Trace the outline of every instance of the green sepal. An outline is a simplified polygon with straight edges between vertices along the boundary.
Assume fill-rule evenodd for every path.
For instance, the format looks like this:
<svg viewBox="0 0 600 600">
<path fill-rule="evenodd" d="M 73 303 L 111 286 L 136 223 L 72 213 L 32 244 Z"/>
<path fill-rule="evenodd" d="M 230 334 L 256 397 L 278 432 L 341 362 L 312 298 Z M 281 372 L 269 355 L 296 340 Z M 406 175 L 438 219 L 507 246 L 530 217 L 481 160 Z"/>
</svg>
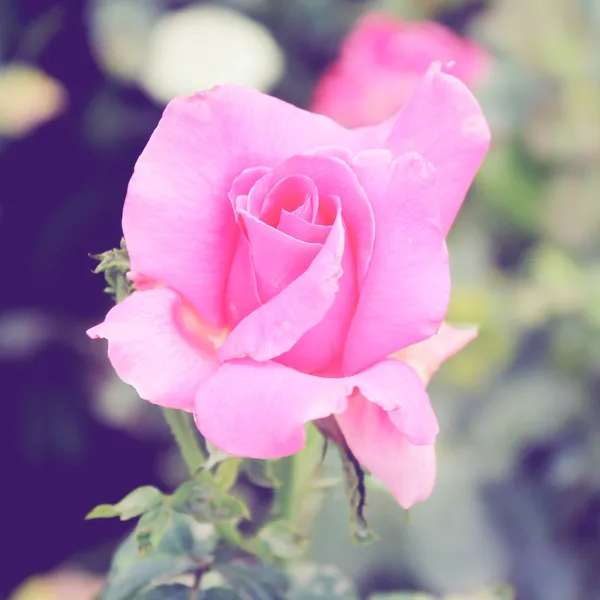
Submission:
<svg viewBox="0 0 600 600">
<path fill-rule="evenodd" d="M 342 460 L 343 471 L 345 478 L 347 494 L 350 502 L 350 520 L 351 530 L 354 541 L 360 544 L 366 544 L 371 543 L 378 539 L 378 536 L 373 532 L 368 523 L 364 513 L 366 505 L 366 499 L 365 472 L 360 464 L 346 444 L 338 446 Z"/>
<path fill-rule="evenodd" d="M 124 238 L 121 241 L 120 248 L 109 250 L 100 254 L 90 256 L 100 262 L 93 271 L 96 274 L 103 273 L 108 286 L 103 290 L 113 296 L 116 303 L 121 301 L 133 292 L 133 283 L 126 277 L 130 269 L 130 261 Z"/>
</svg>

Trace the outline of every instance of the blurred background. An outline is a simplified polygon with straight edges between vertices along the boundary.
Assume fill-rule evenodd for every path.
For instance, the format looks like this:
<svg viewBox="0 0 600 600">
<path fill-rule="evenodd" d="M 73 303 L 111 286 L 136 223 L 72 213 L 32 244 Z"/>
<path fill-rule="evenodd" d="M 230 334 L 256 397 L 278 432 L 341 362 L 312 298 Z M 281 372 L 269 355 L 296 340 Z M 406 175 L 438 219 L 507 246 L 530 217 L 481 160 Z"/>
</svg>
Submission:
<svg viewBox="0 0 600 600">
<path fill-rule="evenodd" d="M 86 339 L 85 329 L 101 320 L 111 303 L 88 255 L 119 246 L 122 203 L 133 166 L 170 98 L 227 81 L 253 86 L 299 106 L 335 114 L 336 107 L 314 104 L 319 85 L 331 86 L 356 63 L 338 62 L 346 36 L 365 12 L 384 11 L 392 19 L 437 22 L 482 52 L 481 75 L 468 82 L 483 106 L 493 132 L 493 146 L 452 231 L 449 242 L 454 282 L 450 321 L 480 323 L 480 337 L 439 372 L 429 390 L 441 423 L 438 484 L 431 500 L 411 510 L 409 521 L 385 492 L 372 486 L 368 514 L 382 541 L 366 548 L 351 547 L 343 490 L 330 493 L 317 522 L 311 557 L 335 564 L 355 580 L 362 594 L 389 589 L 419 589 L 435 594 L 460 593 L 507 581 L 522 600 L 589 600 L 600 597 L 600 8 L 599 0 L 234 0 L 208 3 L 179 0 L 0 0 L 0 381 L 2 393 L 2 531 L 5 547 L 0 574 L 0 598 L 6 598 L 22 582 L 21 598 L 91 599 L 127 524 L 112 521 L 84 522 L 83 517 L 97 503 L 115 501 L 139 484 L 173 485 L 183 475 L 160 414 L 114 377 L 101 344 Z M 380 83 L 364 79 L 387 48 L 382 44 L 357 51 L 366 65 L 352 75 L 370 93 Z M 363 102 L 361 120 L 378 119 L 381 103 Z M 399 62 L 386 69 L 398 78 L 409 77 Z"/>
</svg>

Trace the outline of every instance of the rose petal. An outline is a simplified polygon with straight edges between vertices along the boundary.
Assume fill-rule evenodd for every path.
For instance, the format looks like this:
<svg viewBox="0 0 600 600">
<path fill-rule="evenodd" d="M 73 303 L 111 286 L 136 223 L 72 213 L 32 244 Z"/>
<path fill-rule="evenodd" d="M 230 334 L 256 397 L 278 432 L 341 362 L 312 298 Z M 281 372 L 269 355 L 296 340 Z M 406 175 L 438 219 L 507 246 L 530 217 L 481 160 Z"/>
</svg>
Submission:
<svg viewBox="0 0 600 600">
<path fill-rule="evenodd" d="M 264 167 L 253 167 L 243 170 L 234 180 L 228 194 L 233 209 L 236 214 L 238 210 L 248 210 L 248 195 L 254 184 L 271 169 Z"/>
<path fill-rule="evenodd" d="M 108 356 L 115 370 L 121 379 L 135 388 L 141 398 L 163 406 L 190 410 L 199 384 L 213 375 L 219 367 L 214 351 L 211 357 L 210 344 L 195 344 L 184 335 L 181 323 L 186 309 L 179 295 L 170 289 L 162 287 L 151 290 L 136 292 L 110 310 L 104 322 L 88 330 L 88 335 L 93 338 L 103 338 L 108 340 Z"/>
<path fill-rule="evenodd" d="M 434 486 L 436 469 L 434 445 L 420 446 L 411 444 L 390 421 L 389 416 L 382 408 L 367 400 L 358 393 L 350 399 L 347 410 L 336 417 L 348 445 L 355 456 L 372 474 L 380 479 L 391 491 L 401 506 L 408 509 L 417 502 L 425 500 L 431 493 Z"/>
<path fill-rule="evenodd" d="M 415 370 L 405 363 L 398 360 L 388 359 L 350 378 L 360 390 L 363 396 L 387 412 L 388 416 L 399 432 L 411 443 L 417 445 L 428 445 L 433 444 L 439 431 L 438 423 L 423 384 Z"/>
<path fill-rule="evenodd" d="M 485 72 L 488 60 L 483 50 L 438 23 L 430 22 L 406 22 L 393 18 L 388 14 L 370 12 L 357 22 L 354 28 L 343 42 L 339 58 L 325 73 L 317 84 L 311 110 L 330 116 L 340 123 L 350 127 L 377 123 L 392 116 L 406 103 L 433 61 L 453 62 L 452 73 L 468 85 L 474 84 Z"/>
<path fill-rule="evenodd" d="M 320 225 L 308 222 L 297 215 L 284 210 L 281 213 L 279 223 L 277 227 L 278 230 L 295 238 L 306 242 L 323 244 L 327 238 L 331 230 L 331 226 Z"/>
<path fill-rule="evenodd" d="M 319 419 L 343 412 L 347 406 L 347 400 L 357 387 L 376 406 L 395 422 L 396 432 L 421 445 L 433 443 L 437 434 L 437 423 L 422 384 L 414 371 L 407 365 L 397 360 L 389 359 L 358 375 L 346 378 L 329 378 L 306 374 L 271 361 L 258 363 L 248 359 L 227 361 L 212 378 L 201 385 L 198 391 L 194 410 L 198 427 L 205 437 L 228 453 L 253 458 L 271 458 L 288 455 L 301 449 L 304 442 L 304 424 L 312 420 Z"/>
<path fill-rule="evenodd" d="M 283 457 L 295 453 L 303 447 L 305 438 L 304 423 L 344 410 L 347 396 L 351 393 L 351 386 L 348 382 L 311 376 L 272 362 L 260 363 L 245 359 L 224 363 L 212 378 L 202 384 L 197 393 L 194 412 L 197 426 L 205 438 L 229 454 L 259 459 Z"/>
<path fill-rule="evenodd" d="M 249 243 L 245 236 L 240 235 L 234 258 L 231 265 L 225 298 L 226 316 L 227 323 L 233 327 L 262 304 L 258 292 Z"/>
<path fill-rule="evenodd" d="M 348 330 L 357 305 L 357 278 L 354 254 L 350 248 L 343 253 L 342 264 L 342 275 L 339 281 L 339 288 L 333 303 L 320 322 L 301 336 L 294 346 L 287 352 L 276 358 L 277 362 L 308 373 L 320 372 L 329 368 L 335 368 L 339 373 Z"/>
<path fill-rule="evenodd" d="M 273 227 L 277 227 L 282 210 L 297 214 L 307 222 L 314 222 L 318 209 L 318 191 L 316 185 L 310 178 L 303 175 L 290 175 L 273 184 L 273 186 L 263 198 L 257 198 L 253 189 L 250 194 L 250 213 Z"/>
<path fill-rule="evenodd" d="M 430 164 L 414 153 L 404 155 L 390 162 L 391 156 L 385 151 L 367 151 L 358 155 L 353 166 L 370 197 L 377 224 L 377 234 L 368 273 L 364 281 L 356 312 L 348 333 L 343 362 L 344 373 L 349 374 L 357 372 L 383 359 L 399 349 L 423 340 L 436 333 L 446 313 L 450 291 L 450 277 L 447 252 L 443 233 L 440 226 L 437 202 L 431 197 L 435 179 L 435 172 Z"/>
<path fill-rule="evenodd" d="M 457 329 L 444 322 L 437 333 L 432 337 L 393 354 L 393 357 L 405 362 L 411 366 L 419 375 L 424 385 L 428 384 L 432 376 L 446 360 L 455 354 L 476 338 L 478 332 L 476 326 L 464 329 Z"/>
<path fill-rule="evenodd" d="M 230 266 L 237 245 L 237 230 L 228 197 L 232 182 L 245 169 L 255 167 L 271 167 L 296 154 L 322 146 L 346 146 L 359 149 L 361 140 L 329 119 L 302 110 L 248 88 L 227 85 L 188 97 L 175 99 L 168 105 L 160 122 L 139 159 L 129 186 L 123 216 L 123 228 L 134 272 L 157 279 L 182 294 L 196 309 L 199 315 L 211 325 L 221 326 L 224 322 L 224 297 Z"/>
<path fill-rule="evenodd" d="M 265 361 L 276 357 L 289 350 L 304 333 L 319 323 L 333 304 L 340 285 L 339 281 L 342 275 L 342 261 L 345 243 L 341 214 L 339 213 L 326 242 L 307 270 L 277 295 L 243 319 L 233 330 L 219 351 L 219 356 L 222 361 L 248 357 L 258 361 Z"/>
<path fill-rule="evenodd" d="M 338 197 L 341 202 L 342 213 L 356 259 L 358 281 L 362 282 L 368 267 L 374 242 L 375 232 L 375 223 L 370 203 L 353 171 L 347 163 L 336 157 L 315 154 L 309 155 L 293 156 L 279 165 L 257 182 L 250 193 L 250 204 L 254 203 L 252 197 L 263 198 L 277 182 L 292 175 L 304 175 L 313 181 L 318 191 L 320 205 L 327 199 Z"/>
<path fill-rule="evenodd" d="M 262 302 L 266 302 L 278 294 L 306 271 L 321 249 L 323 245 L 304 242 L 288 235 L 257 219 L 245 211 L 241 211 L 240 216 L 245 227 L 249 243 L 259 295 Z"/>
<path fill-rule="evenodd" d="M 440 63 L 435 63 L 428 71 L 408 103 L 399 114 L 387 141 L 387 146 L 396 156 L 408 152 L 417 152 L 433 164 L 438 175 L 438 186 L 442 228 L 444 235 L 448 232 L 489 147 L 490 131 L 479 104 L 467 87 L 458 78 L 442 73 Z"/>
</svg>

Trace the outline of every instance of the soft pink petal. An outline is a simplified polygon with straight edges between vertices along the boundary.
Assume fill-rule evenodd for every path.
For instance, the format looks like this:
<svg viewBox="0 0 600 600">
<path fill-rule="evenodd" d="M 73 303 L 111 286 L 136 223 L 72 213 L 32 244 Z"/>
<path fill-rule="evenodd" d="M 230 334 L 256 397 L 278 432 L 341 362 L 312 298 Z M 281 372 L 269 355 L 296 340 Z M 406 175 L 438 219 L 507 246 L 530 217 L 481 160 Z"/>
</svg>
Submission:
<svg viewBox="0 0 600 600">
<path fill-rule="evenodd" d="M 462 329 L 455 328 L 444 322 L 437 333 L 430 338 L 393 354 L 394 357 L 411 365 L 419 375 L 426 386 L 433 375 L 446 360 L 455 354 L 476 338 L 477 334 L 477 328 L 473 327 Z"/>
<path fill-rule="evenodd" d="M 383 411 L 390 426 L 421 445 L 434 442 L 437 431 L 437 424 L 422 384 L 412 369 L 399 361 L 390 359 L 360 374 L 347 378 L 329 378 L 306 374 L 271 361 L 258 363 L 248 359 L 225 362 L 213 377 L 201 385 L 198 391 L 194 410 L 198 427 L 205 437 L 225 451 L 237 455 L 255 458 L 271 458 L 288 455 L 302 448 L 304 441 L 304 423 L 346 411 L 347 401 L 357 387 L 369 399 L 369 403 Z M 388 416 L 396 422 L 393 426 Z"/>
<path fill-rule="evenodd" d="M 238 244 L 230 270 L 225 297 L 226 319 L 228 324 L 235 326 L 244 318 L 259 307 L 262 303 L 259 297 L 249 243 L 245 236 L 239 235 Z"/>
<path fill-rule="evenodd" d="M 121 379 L 135 388 L 141 398 L 163 406 L 190 410 L 199 384 L 214 374 L 219 367 L 211 341 L 186 337 L 182 325 L 189 320 L 187 313 L 190 309 L 184 305 L 179 295 L 170 289 L 162 287 L 151 290 L 136 292 L 110 310 L 104 322 L 90 329 L 87 334 L 93 338 L 103 338 L 108 340 L 108 356 L 115 370 Z M 196 319 L 194 329 L 202 328 L 202 324 Z M 191 333 L 191 327 L 184 328 Z M 205 328 L 208 335 L 211 328 Z"/>
<path fill-rule="evenodd" d="M 201 385 L 197 393 L 194 412 L 197 426 L 207 439 L 226 452 L 235 455 L 259 459 L 276 458 L 293 454 L 303 447 L 305 438 L 304 423 L 345 410 L 347 396 L 352 392 L 351 385 L 347 382 L 308 375 L 272 362 L 260 363 L 245 359 L 224 363 L 212 378 Z"/>
<path fill-rule="evenodd" d="M 241 210 L 248 210 L 248 195 L 254 184 L 271 169 L 264 167 L 254 167 L 243 170 L 234 180 L 228 194 L 234 212 Z"/>
<path fill-rule="evenodd" d="M 367 400 L 359 394 L 355 394 L 350 400 L 346 411 L 337 415 L 337 420 L 350 449 L 356 457 L 372 474 L 380 479 L 391 491 L 401 506 L 408 509 L 417 502 L 425 500 L 431 493 L 434 487 L 436 470 L 434 445 L 420 446 L 411 444 L 398 430 L 390 420 L 388 415 L 382 408 Z"/>
<path fill-rule="evenodd" d="M 415 370 L 405 363 L 395 359 L 387 359 L 360 373 L 350 378 L 360 390 L 364 397 L 386 411 L 391 421 L 402 435 L 415 445 L 428 445 L 433 444 L 439 431 L 438 423 L 423 384 Z"/>
<path fill-rule="evenodd" d="M 287 234 L 295 238 L 306 242 L 323 244 L 327 238 L 332 227 L 308 222 L 297 215 L 286 211 L 282 211 L 277 229 L 282 232 Z"/>
<path fill-rule="evenodd" d="M 394 18 L 388 14 L 371 12 L 359 21 L 354 29 L 344 42 L 342 50 L 342 61 L 349 72 L 353 63 L 354 70 L 361 73 L 368 82 L 370 74 L 386 73 L 389 78 L 394 76 L 398 79 L 414 74 L 422 77 L 433 62 L 438 61 L 445 63 L 454 62 L 452 73 L 471 87 L 482 75 L 488 62 L 487 55 L 483 49 L 466 38 L 462 38 L 446 27 L 433 21 L 409 22 Z"/>
<path fill-rule="evenodd" d="M 479 168 L 488 149 L 490 140 L 490 131 L 478 102 L 464 84 L 459 79 L 441 72 L 440 64 L 433 64 L 410 100 L 399 114 L 388 139 L 387 146 L 395 156 L 408 152 L 417 152 L 433 164 L 438 175 L 438 201 L 440 205 L 442 227 L 444 234 L 448 232 L 476 173 Z"/>
<path fill-rule="evenodd" d="M 290 156 L 322 146 L 346 146 L 358 150 L 363 141 L 325 117 L 312 114 L 248 88 L 227 85 L 188 97 L 174 99 L 167 107 L 159 124 L 138 161 L 128 190 L 123 217 L 123 228 L 134 272 L 162 281 L 189 300 L 204 320 L 212 325 L 221 326 L 225 320 L 224 294 L 237 241 L 237 230 L 228 195 L 234 179 L 248 167 L 273 167 Z"/>
<path fill-rule="evenodd" d="M 329 116 L 347 127 L 354 127 L 379 123 L 393 116 L 407 102 L 432 62 L 453 63 L 450 72 L 470 86 L 476 83 L 487 70 L 488 57 L 482 49 L 438 23 L 430 22 L 405 22 L 384 13 L 369 13 L 359 21 L 344 41 L 339 58 L 325 73 L 317 84 L 311 110 Z"/>
<path fill-rule="evenodd" d="M 288 352 L 284 353 L 275 360 L 280 363 L 308 373 L 320 372 L 328 368 L 335 368 L 339 370 L 346 339 L 347 332 L 356 308 L 358 296 L 358 290 L 356 268 L 354 254 L 348 246 L 342 258 L 342 269 L 343 273 L 339 281 L 339 289 L 332 305 L 319 323 L 305 333 Z"/>
<path fill-rule="evenodd" d="M 446 313 L 450 291 L 450 277 L 447 252 L 443 232 L 440 227 L 438 206 L 432 193 L 436 185 L 434 168 L 415 153 L 403 155 L 392 161 L 387 151 L 367 151 L 358 155 L 353 166 L 370 197 L 377 225 L 377 233 L 369 270 L 363 284 L 356 312 L 349 331 L 344 356 L 344 373 L 349 374 L 357 372 L 383 359 L 398 350 L 427 338 L 436 333 Z"/>
<path fill-rule="evenodd" d="M 252 214 L 259 217 L 263 221 L 273 227 L 277 227 L 282 210 L 297 214 L 307 222 L 313 222 L 318 210 L 318 189 L 313 180 L 304 175 L 297 174 L 287 176 L 273 184 L 273 186 L 259 202 L 261 206 L 250 206 Z M 250 195 L 254 200 L 254 194 Z"/>
<path fill-rule="evenodd" d="M 321 244 L 308 243 L 294 238 L 259 220 L 245 211 L 241 211 L 240 216 L 247 233 L 258 290 L 262 302 L 266 302 L 278 294 L 301 275 L 309 266 L 322 248 Z"/>
<path fill-rule="evenodd" d="M 245 318 L 236 326 L 220 349 L 219 356 L 222 361 L 248 357 L 258 361 L 265 361 L 277 357 L 290 349 L 304 333 L 319 323 L 332 305 L 335 299 L 340 285 L 339 281 L 342 275 L 342 260 L 345 245 L 344 230 L 340 212 L 326 242 L 307 270 L 277 295 Z"/>
<path fill-rule="evenodd" d="M 254 196 L 263 198 L 277 182 L 291 175 L 304 175 L 313 181 L 318 191 L 319 202 L 322 206 L 325 200 L 336 197 L 340 199 L 342 212 L 356 260 L 356 265 L 359 283 L 363 279 L 369 264 L 375 236 L 375 223 L 371 206 L 365 193 L 350 166 L 344 161 L 334 156 L 328 156 L 320 154 L 294 156 L 279 165 L 257 182 L 250 193 L 250 204 Z"/>
</svg>

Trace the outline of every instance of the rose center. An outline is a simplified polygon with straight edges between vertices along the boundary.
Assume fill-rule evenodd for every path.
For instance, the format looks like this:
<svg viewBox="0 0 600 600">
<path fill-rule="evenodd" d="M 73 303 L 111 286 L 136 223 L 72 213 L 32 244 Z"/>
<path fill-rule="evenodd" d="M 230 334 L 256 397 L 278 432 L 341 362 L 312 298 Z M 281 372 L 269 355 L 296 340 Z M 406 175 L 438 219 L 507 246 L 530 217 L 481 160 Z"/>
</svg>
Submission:
<svg viewBox="0 0 600 600">
<path fill-rule="evenodd" d="M 313 223 L 318 210 L 318 193 L 315 185 L 310 178 L 303 176 L 290 176 L 276 183 L 267 194 L 260 209 L 259 216 L 263 222 L 275 228 L 279 225 L 282 211 L 297 215 L 300 219 Z"/>
</svg>

